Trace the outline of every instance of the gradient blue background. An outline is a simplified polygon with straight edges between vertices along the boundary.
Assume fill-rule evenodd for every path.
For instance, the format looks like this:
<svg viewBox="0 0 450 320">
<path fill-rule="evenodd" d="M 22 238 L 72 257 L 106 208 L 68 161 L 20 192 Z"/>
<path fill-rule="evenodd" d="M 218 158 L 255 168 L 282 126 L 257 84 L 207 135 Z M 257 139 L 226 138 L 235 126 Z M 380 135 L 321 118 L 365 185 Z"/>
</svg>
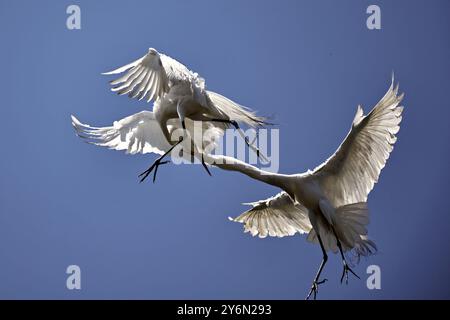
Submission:
<svg viewBox="0 0 450 320">
<path fill-rule="evenodd" d="M 393 69 L 405 95 L 405 111 L 398 143 L 369 200 L 371 215 L 370 236 L 379 244 L 379 254 L 361 262 L 355 269 L 364 280 L 351 279 L 348 287 L 339 283 L 341 264 L 337 255 L 332 255 L 324 274 L 330 280 L 321 287 L 319 297 L 333 299 L 450 298 L 450 213 L 448 208 L 449 172 L 449 80 L 450 70 L 450 1 L 110 1 L 0 1 L 1 63 L 0 129 L 2 133 L 0 171 L 0 298 L 235 298 L 304 299 L 320 261 L 321 249 L 306 242 L 304 236 L 261 240 L 242 233 L 242 226 L 226 220 L 246 209 L 239 203 L 257 200 L 275 194 L 278 190 L 238 174 L 214 170 L 212 179 L 198 166 L 166 166 L 160 169 L 158 183 L 137 184 L 137 175 L 153 161 L 153 156 L 132 156 L 83 144 L 71 129 L 69 114 L 76 114 L 82 121 L 95 125 L 104 125 L 151 106 L 111 94 L 106 79 L 100 73 L 133 60 L 153 47 L 178 59 L 206 78 L 208 87 L 275 119 L 280 125 L 280 172 L 297 173 L 321 163 L 334 151 L 347 132 L 359 102 L 368 110 L 387 90 Z M 371 31 L 366 28 L 366 6 L 376 2 L 382 9 L 382 30 Z M 82 31 L 66 30 L 66 7 L 70 4 L 79 4 L 82 11 Z M 82 290 L 67 291 L 65 268 L 72 263 L 82 268 Z M 382 268 L 382 290 L 366 289 L 366 267 L 374 263 Z"/>
</svg>

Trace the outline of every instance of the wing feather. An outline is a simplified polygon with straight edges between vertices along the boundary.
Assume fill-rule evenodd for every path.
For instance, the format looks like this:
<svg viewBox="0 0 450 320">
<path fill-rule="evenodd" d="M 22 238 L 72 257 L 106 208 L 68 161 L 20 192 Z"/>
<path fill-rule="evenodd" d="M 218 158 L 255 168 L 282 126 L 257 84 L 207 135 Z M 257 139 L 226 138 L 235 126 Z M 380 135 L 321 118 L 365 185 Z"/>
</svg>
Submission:
<svg viewBox="0 0 450 320">
<path fill-rule="evenodd" d="M 291 236 L 297 233 L 306 233 L 310 231 L 312 227 L 309 221 L 307 209 L 299 204 L 295 204 L 289 195 L 285 192 L 281 192 L 273 197 L 253 203 L 247 203 L 253 207 L 235 218 L 228 218 L 232 221 L 243 223 L 245 232 L 249 232 L 254 236 L 259 235 L 260 238 L 264 238 L 268 235 L 272 237 L 278 237 Z"/>
<path fill-rule="evenodd" d="M 137 98 L 141 100 L 145 98 L 148 102 L 159 98 L 169 91 L 170 82 L 189 80 L 194 76 L 192 72 L 179 62 L 165 55 L 158 53 L 155 49 L 150 48 L 147 54 L 141 58 L 129 64 L 109 72 L 103 73 L 105 75 L 114 75 L 126 72 L 124 75 L 110 82 L 112 86 L 111 90 L 121 95 L 128 94 L 130 98 Z"/>
<path fill-rule="evenodd" d="M 386 94 L 376 105 L 369 114 L 364 116 L 362 108 L 358 107 L 350 132 L 337 150 L 328 160 L 316 168 L 312 173 L 318 176 L 320 185 L 330 201 L 337 207 L 352 203 L 365 202 L 370 191 L 378 180 L 381 170 L 383 169 L 397 139 L 395 135 L 399 132 L 403 108 L 400 104 L 404 94 L 398 95 L 398 84 L 395 88 L 393 78 L 392 83 Z"/>
<path fill-rule="evenodd" d="M 170 147 L 161 130 L 158 123 L 155 119 L 153 113 L 149 111 L 142 111 L 142 112 L 129 116 L 121 120 L 114 122 L 113 126 L 105 127 L 94 127 L 81 123 L 76 117 L 72 116 L 72 124 L 78 135 L 89 143 L 100 146 L 102 146 L 117 150 L 126 150 L 126 152 L 131 154 L 142 153 L 142 154 L 149 153 L 164 154 Z"/>
</svg>

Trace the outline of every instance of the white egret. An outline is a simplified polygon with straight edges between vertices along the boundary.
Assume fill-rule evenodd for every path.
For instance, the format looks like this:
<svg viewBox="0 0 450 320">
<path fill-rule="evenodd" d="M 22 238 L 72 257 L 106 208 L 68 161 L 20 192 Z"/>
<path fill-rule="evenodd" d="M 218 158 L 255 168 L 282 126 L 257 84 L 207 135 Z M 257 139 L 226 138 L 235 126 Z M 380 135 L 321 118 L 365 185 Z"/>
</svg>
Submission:
<svg viewBox="0 0 450 320">
<path fill-rule="evenodd" d="M 218 155 L 204 155 L 209 163 L 226 170 L 238 171 L 252 178 L 280 188 L 282 192 L 271 198 L 252 203 L 252 208 L 233 220 L 244 224 L 245 231 L 261 237 L 272 236 L 282 237 L 299 233 L 308 233 L 307 239 L 312 242 L 319 243 L 323 253 L 323 258 L 306 299 L 313 294 L 315 299 L 319 284 L 327 280 L 320 280 L 320 275 L 327 261 L 327 251 L 340 252 L 344 268 L 340 282 L 345 278 L 348 283 L 348 271 L 357 276 L 348 265 L 344 253 L 351 251 L 359 257 L 369 255 L 376 251 L 376 244 L 368 238 L 367 227 L 369 220 L 367 204 L 367 196 L 372 189 L 393 148 L 401 119 L 403 107 L 399 105 L 404 95 L 398 95 L 398 86 L 394 88 L 392 83 L 386 94 L 367 115 L 363 115 L 362 107 L 358 106 L 350 131 L 336 152 L 325 162 L 313 170 L 298 174 L 281 174 L 264 171 L 234 158 Z"/>
<path fill-rule="evenodd" d="M 200 121 L 212 121 L 217 128 L 224 129 L 232 125 L 237 129 L 249 147 L 257 153 L 258 157 L 265 159 L 264 155 L 260 155 L 259 150 L 250 143 L 240 130 L 239 123 L 254 127 L 266 124 L 265 119 L 256 115 L 247 108 L 242 106 L 219 94 L 206 89 L 205 80 L 196 73 L 190 70 L 184 65 L 172 58 L 159 52 L 151 47 L 146 55 L 124 66 L 103 74 L 108 75 L 113 75 L 127 72 L 123 76 L 110 82 L 113 87 L 111 90 L 121 95 L 128 94 L 129 97 L 141 100 L 154 101 L 153 111 L 155 120 L 158 122 L 167 141 L 173 143 L 169 134 L 167 130 L 167 120 L 175 118 L 179 118 L 184 129 L 186 117 Z M 152 166 L 144 173 L 144 178 L 154 168 L 159 166 L 166 153 L 154 162 Z"/>
</svg>

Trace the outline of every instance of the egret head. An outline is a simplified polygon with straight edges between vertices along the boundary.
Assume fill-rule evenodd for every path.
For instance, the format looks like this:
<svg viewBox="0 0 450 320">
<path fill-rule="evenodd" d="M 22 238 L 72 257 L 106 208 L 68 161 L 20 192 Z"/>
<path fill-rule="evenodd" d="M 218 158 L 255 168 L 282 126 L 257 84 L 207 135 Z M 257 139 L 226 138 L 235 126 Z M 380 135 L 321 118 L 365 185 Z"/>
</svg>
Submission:
<svg viewBox="0 0 450 320">
<path fill-rule="evenodd" d="M 156 49 L 152 48 L 149 48 L 148 51 L 148 53 L 153 55 L 157 55 L 157 53 L 158 53 Z"/>
</svg>

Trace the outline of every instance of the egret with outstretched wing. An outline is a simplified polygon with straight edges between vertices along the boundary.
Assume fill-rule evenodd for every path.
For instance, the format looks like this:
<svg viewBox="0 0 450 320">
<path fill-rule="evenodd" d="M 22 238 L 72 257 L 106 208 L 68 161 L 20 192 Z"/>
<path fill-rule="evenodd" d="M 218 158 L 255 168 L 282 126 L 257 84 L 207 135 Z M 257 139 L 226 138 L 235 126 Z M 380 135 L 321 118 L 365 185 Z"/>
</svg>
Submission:
<svg viewBox="0 0 450 320">
<path fill-rule="evenodd" d="M 167 120 L 179 117 L 181 124 L 185 129 L 185 118 L 194 118 L 198 121 L 208 121 L 218 128 L 225 129 L 231 125 L 237 129 L 249 147 L 257 153 L 258 157 L 265 158 L 253 144 L 249 142 L 240 129 L 239 123 L 254 127 L 266 124 L 265 119 L 256 115 L 248 109 L 217 93 L 207 90 L 204 79 L 173 58 L 159 52 L 151 47 L 146 55 L 124 66 L 103 74 L 108 75 L 125 74 L 109 83 L 113 86 L 111 90 L 121 95 L 127 94 L 130 98 L 141 100 L 154 101 L 153 111 L 155 118 L 167 140 L 172 144 L 180 143 L 181 139 L 173 143 L 167 128 Z M 164 155 L 154 162 L 150 168 L 157 168 L 161 163 Z"/>
<path fill-rule="evenodd" d="M 233 220 L 244 224 L 244 230 L 260 237 L 273 236 L 281 237 L 301 233 L 308 233 L 307 240 L 319 244 L 323 253 L 323 258 L 306 299 L 313 295 L 315 299 L 319 285 L 326 281 L 319 278 L 328 258 L 327 251 L 340 252 L 344 268 L 341 277 L 341 282 L 348 277 L 349 272 L 357 276 L 349 266 L 344 253 L 352 251 L 357 257 L 369 255 L 376 251 L 376 244 L 368 238 L 367 226 L 369 219 L 367 204 L 367 196 L 372 189 L 394 146 L 402 117 L 403 108 L 400 104 L 404 95 L 398 95 L 398 86 L 394 88 L 394 78 L 392 84 L 385 95 L 366 116 L 359 105 L 350 131 L 338 149 L 329 159 L 312 171 L 298 174 L 281 174 L 264 171 L 234 158 L 218 155 L 205 155 L 207 162 L 225 170 L 237 171 L 245 174 L 252 178 L 281 188 L 283 192 L 266 200 L 251 203 L 252 208 Z"/>
</svg>

